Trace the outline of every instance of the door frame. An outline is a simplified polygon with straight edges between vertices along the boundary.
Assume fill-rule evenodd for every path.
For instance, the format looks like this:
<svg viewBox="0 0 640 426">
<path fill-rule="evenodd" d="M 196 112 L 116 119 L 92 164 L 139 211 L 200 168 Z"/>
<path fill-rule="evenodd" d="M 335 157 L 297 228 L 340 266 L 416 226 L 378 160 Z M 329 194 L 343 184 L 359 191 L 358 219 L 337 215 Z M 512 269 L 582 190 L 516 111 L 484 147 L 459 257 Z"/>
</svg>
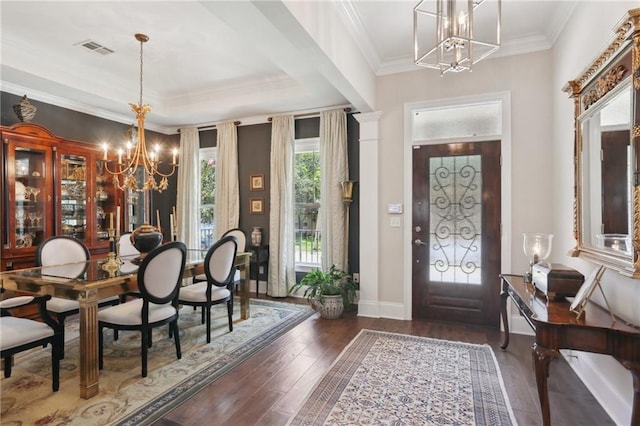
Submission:
<svg viewBox="0 0 640 426">
<path fill-rule="evenodd" d="M 404 297 L 403 302 L 405 310 L 404 319 L 412 320 L 412 219 L 413 215 L 412 208 L 413 203 L 412 198 L 413 190 L 412 167 L 408 166 L 412 164 L 412 151 L 414 145 L 444 144 L 454 142 L 477 142 L 500 139 L 502 160 L 501 179 L 501 273 L 510 273 L 512 269 L 511 259 L 512 235 L 512 217 L 511 212 L 512 194 L 511 176 L 512 160 L 511 137 L 511 100 L 509 91 L 505 91 L 472 96 L 460 97 L 410 103 L 404 104 L 404 165 L 404 204 L 405 208 L 403 232 L 403 257 L 404 261 L 403 268 L 404 281 L 403 286 Z M 501 134 L 470 138 L 444 139 L 413 142 L 412 116 L 417 110 L 446 108 L 450 107 L 497 102 L 501 105 Z"/>
</svg>

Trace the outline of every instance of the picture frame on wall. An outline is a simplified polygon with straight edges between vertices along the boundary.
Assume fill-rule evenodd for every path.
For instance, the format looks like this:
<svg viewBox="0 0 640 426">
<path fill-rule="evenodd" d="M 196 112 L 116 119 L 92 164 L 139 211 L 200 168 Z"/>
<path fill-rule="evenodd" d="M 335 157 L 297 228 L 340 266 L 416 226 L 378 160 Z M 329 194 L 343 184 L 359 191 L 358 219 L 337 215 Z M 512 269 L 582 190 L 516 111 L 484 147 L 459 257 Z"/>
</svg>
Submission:
<svg viewBox="0 0 640 426">
<path fill-rule="evenodd" d="M 250 178 L 250 190 L 253 191 L 260 191 L 264 190 L 264 175 L 262 174 L 257 174 L 255 175 L 251 175 Z"/>
<path fill-rule="evenodd" d="M 264 198 L 253 198 L 251 199 L 250 200 L 250 214 L 264 214 Z"/>
</svg>

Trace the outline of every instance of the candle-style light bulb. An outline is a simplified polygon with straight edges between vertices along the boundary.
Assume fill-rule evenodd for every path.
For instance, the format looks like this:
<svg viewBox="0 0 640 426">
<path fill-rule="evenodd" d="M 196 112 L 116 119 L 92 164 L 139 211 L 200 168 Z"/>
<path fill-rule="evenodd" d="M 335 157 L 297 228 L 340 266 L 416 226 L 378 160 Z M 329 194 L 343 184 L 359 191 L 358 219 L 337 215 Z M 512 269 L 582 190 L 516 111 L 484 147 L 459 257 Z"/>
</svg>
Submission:
<svg viewBox="0 0 640 426">
<path fill-rule="evenodd" d="M 174 147 L 172 150 L 173 157 L 172 160 L 172 164 L 176 165 L 176 158 L 178 153 L 178 149 Z"/>
<path fill-rule="evenodd" d="M 106 161 L 107 159 L 108 149 L 108 145 L 106 142 L 102 144 L 102 146 L 104 153 L 103 160 Z"/>
</svg>

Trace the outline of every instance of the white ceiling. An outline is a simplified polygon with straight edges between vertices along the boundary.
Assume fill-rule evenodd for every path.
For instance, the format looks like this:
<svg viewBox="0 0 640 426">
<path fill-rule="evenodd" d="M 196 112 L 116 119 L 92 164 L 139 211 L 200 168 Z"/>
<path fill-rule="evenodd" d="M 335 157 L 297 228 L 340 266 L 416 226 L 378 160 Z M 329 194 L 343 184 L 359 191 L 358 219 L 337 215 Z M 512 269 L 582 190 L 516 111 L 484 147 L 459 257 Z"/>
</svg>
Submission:
<svg viewBox="0 0 640 426">
<path fill-rule="evenodd" d="M 139 45 L 133 34 L 140 32 L 151 37 L 144 47 L 144 102 L 154 106 L 147 118 L 147 128 L 171 134 L 178 127 L 211 124 L 227 120 L 260 121 L 269 115 L 351 105 L 362 113 L 375 109 L 375 76 L 418 69 L 412 59 L 412 10 L 418 0 L 357 1 L 194 1 L 190 0 L 158 1 L 1 1 L 0 58 L 2 91 L 127 123 L 135 121 L 128 104 L 139 99 Z M 578 0 L 536 1 L 502 0 L 502 46 L 495 57 L 551 48 Z M 102 56 L 77 44 L 91 39 L 115 52 Z M 439 71 L 423 69 L 426 74 Z"/>
</svg>

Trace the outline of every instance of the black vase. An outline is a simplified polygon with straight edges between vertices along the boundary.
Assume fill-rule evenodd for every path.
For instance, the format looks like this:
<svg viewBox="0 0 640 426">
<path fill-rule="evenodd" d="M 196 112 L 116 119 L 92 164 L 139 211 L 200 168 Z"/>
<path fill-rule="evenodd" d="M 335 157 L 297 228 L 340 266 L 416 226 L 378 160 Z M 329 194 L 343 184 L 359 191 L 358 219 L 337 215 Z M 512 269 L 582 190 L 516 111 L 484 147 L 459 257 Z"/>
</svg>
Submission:
<svg viewBox="0 0 640 426">
<path fill-rule="evenodd" d="M 144 256 L 144 255 L 160 245 L 163 238 L 163 234 L 157 231 L 155 227 L 145 223 L 133 231 L 131 236 L 134 247 Z"/>
</svg>

